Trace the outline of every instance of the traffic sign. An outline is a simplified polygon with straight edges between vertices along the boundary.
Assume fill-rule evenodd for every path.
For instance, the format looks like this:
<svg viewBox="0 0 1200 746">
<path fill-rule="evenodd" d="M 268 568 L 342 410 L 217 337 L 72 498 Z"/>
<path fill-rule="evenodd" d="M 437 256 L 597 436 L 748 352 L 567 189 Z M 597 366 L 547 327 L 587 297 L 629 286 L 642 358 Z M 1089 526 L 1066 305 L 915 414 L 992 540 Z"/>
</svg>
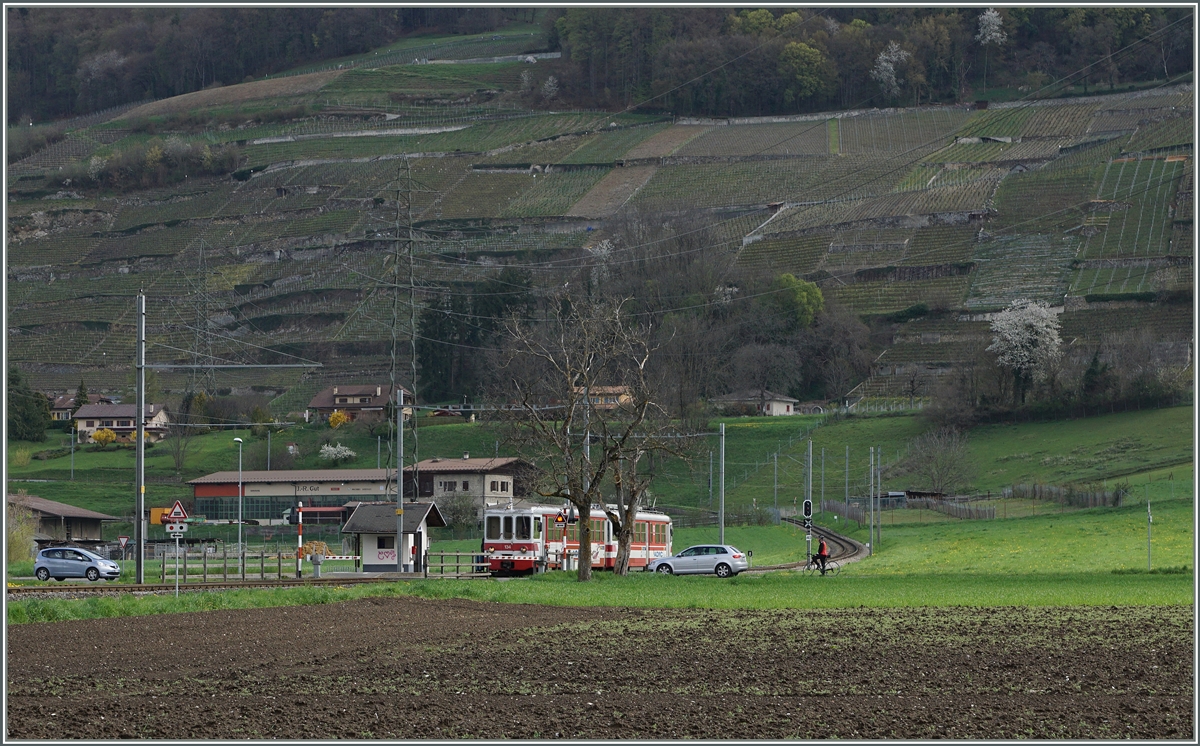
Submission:
<svg viewBox="0 0 1200 746">
<path fill-rule="evenodd" d="M 165 530 L 169 533 L 173 534 L 186 532 L 188 529 L 188 524 L 184 523 L 169 523 L 165 525 Z"/>
<path fill-rule="evenodd" d="M 812 527 L 812 520 L 810 519 L 806 519 L 803 521 L 804 527 L 806 530 L 810 530 Z"/>
<path fill-rule="evenodd" d="M 125 548 L 128 542 L 129 538 L 128 536 L 118 536 L 121 549 Z"/>
<path fill-rule="evenodd" d="M 557 514 L 555 519 L 553 520 L 556 525 L 566 524 L 566 516 L 561 512 Z"/>
<path fill-rule="evenodd" d="M 163 516 L 165 521 L 173 522 L 179 522 L 185 520 L 188 516 L 180 501 L 176 500 L 170 511 Z"/>
</svg>

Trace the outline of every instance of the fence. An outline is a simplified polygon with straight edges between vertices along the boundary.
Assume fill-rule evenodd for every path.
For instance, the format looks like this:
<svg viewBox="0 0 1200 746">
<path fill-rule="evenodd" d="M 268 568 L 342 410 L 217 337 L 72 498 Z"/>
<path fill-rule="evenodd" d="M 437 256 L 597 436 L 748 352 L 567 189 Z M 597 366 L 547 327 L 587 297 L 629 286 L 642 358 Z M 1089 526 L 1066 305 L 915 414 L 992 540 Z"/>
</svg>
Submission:
<svg viewBox="0 0 1200 746">
<path fill-rule="evenodd" d="M 467 578 L 490 577 L 487 558 L 477 552 L 429 552 L 425 554 L 424 573 L 425 578 Z"/>
<path fill-rule="evenodd" d="M 1095 485 L 1087 486 L 1068 485 L 1064 486 L 1043 484 L 1016 484 L 1003 490 L 1003 497 L 1008 498 L 1019 498 L 1035 500 L 1052 501 L 1077 507 L 1120 507 L 1128 490 L 1122 486 L 1112 491 L 1101 487 L 1097 489 Z"/>
<path fill-rule="evenodd" d="M 226 547 L 220 553 L 205 551 L 194 552 L 181 547 L 177 554 L 172 547 L 161 554 L 160 582 L 167 582 L 175 576 L 175 569 L 177 560 L 180 583 L 187 583 L 190 577 L 195 582 L 242 580 L 259 580 L 295 578 L 295 550 L 288 552 L 260 550 L 256 553 L 243 554 L 243 564 L 240 572 L 236 552 L 231 556 Z"/>
<path fill-rule="evenodd" d="M 967 504 L 939 500 L 923 499 L 910 499 L 907 504 L 911 508 L 923 508 L 936 511 L 959 519 L 982 520 L 991 520 L 996 518 L 996 510 L 995 506 L 978 507 Z"/>
<path fill-rule="evenodd" d="M 865 515 L 863 508 L 858 505 L 847 504 L 846 502 L 833 500 L 822 500 L 820 504 L 822 512 L 830 512 L 847 520 L 854 520 L 860 524 L 863 523 Z"/>
</svg>

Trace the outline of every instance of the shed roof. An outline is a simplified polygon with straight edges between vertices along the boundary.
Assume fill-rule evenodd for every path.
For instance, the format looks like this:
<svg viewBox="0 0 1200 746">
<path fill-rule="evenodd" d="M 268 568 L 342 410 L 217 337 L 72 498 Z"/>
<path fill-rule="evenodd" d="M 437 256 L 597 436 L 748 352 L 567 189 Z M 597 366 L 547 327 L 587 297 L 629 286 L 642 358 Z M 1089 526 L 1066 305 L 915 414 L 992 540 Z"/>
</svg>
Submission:
<svg viewBox="0 0 1200 746">
<path fill-rule="evenodd" d="M 133 418 L 137 410 L 137 404 L 88 404 L 81 407 L 74 415 L 74 419 L 99 418 Z M 151 418 L 157 413 L 163 411 L 164 407 L 156 404 L 147 404 L 145 410 L 146 417 Z"/>
<path fill-rule="evenodd" d="M 516 467 L 525 463 L 520 458 L 512 457 L 501 457 L 497 458 L 437 458 L 429 459 L 418 462 L 417 469 L 419 473 L 485 473 L 509 471 Z M 406 474 L 412 473 L 413 467 L 405 467 Z"/>
<path fill-rule="evenodd" d="M 35 496 L 25 495 L 15 495 L 9 494 L 7 500 L 9 504 L 23 505 L 34 511 L 47 515 L 68 518 L 88 518 L 102 520 L 120 520 L 116 517 Z"/>
<path fill-rule="evenodd" d="M 396 523 L 396 502 L 370 503 L 363 502 L 357 505 L 341 529 L 342 533 L 379 534 L 395 533 Z M 428 520 L 429 527 L 445 527 L 446 523 L 442 515 L 434 503 L 425 503 L 415 502 L 402 504 L 404 509 L 402 529 L 403 533 L 415 533 L 423 520 Z"/>
<path fill-rule="evenodd" d="M 763 389 L 745 389 L 721 396 L 713 397 L 712 401 L 719 402 L 752 402 L 765 401 L 798 402 L 799 400 L 788 396 L 776 393 Z"/>
<path fill-rule="evenodd" d="M 53 410 L 73 409 L 75 402 L 75 395 L 67 395 L 56 396 L 52 408 Z M 90 393 L 87 396 L 88 400 L 88 404 L 114 404 L 112 399 L 97 393 L 94 394 Z"/>
<path fill-rule="evenodd" d="M 397 390 L 403 391 L 406 404 L 411 401 L 411 392 L 398 385 L 393 388 L 386 384 L 354 385 L 339 385 L 324 389 L 316 394 L 309 403 L 309 408 L 318 409 L 330 408 L 349 409 L 375 408 L 386 406 Z M 340 404 L 335 401 L 335 397 L 346 397 L 354 400 L 349 402 Z M 367 397 L 369 401 L 364 403 L 358 402 L 357 398 Z"/>
<path fill-rule="evenodd" d="M 380 481 L 395 480 L 395 471 L 386 469 L 317 469 L 315 470 L 271 470 L 241 471 L 241 479 L 242 483 L 279 483 L 324 482 Z M 189 481 L 188 484 L 237 484 L 239 476 L 239 471 L 220 471 Z"/>
</svg>

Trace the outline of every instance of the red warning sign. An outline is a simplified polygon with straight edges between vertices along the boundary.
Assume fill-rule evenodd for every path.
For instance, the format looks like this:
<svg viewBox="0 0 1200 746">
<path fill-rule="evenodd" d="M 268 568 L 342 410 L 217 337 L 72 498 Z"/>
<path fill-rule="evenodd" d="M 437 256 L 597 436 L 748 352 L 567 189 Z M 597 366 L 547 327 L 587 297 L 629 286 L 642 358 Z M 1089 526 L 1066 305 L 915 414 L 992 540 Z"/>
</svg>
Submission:
<svg viewBox="0 0 1200 746">
<path fill-rule="evenodd" d="M 187 514 L 179 500 L 176 500 L 170 511 L 165 515 L 163 517 L 164 522 L 169 521 L 176 522 L 181 521 L 187 518 Z"/>
</svg>

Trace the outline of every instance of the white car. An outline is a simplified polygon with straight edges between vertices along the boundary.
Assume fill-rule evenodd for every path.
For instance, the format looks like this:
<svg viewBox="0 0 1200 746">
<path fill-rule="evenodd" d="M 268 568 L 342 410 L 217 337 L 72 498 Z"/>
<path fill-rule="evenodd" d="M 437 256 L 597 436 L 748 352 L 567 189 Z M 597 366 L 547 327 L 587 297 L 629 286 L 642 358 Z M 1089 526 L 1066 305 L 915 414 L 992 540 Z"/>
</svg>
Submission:
<svg viewBox="0 0 1200 746">
<path fill-rule="evenodd" d="M 722 578 L 734 576 L 750 567 L 751 552 L 743 552 L 732 545 L 697 545 L 688 548 L 673 556 L 654 560 L 647 565 L 647 571 L 669 574 L 714 574 Z"/>
</svg>

